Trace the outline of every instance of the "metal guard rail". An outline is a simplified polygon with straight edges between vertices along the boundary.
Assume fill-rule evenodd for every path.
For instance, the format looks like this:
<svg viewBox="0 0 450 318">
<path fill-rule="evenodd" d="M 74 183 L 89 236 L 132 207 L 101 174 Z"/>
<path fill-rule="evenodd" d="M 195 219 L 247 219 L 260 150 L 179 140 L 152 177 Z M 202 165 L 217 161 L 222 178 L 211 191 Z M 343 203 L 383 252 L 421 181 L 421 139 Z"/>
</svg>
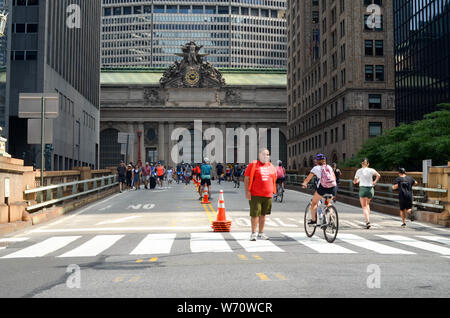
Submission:
<svg viewBox="0 0 450 318">
<path fill-rule="evenodd" d="M 379 196 L 375 195 L 373 199 L 383 200 L 393 202 L 398 202 L 398 198 L 394 198 L 395 194 L 392 189 L 392 184 L 387 184 L 377 183 L 376 187 L 387 188 L 388 192 L 377 191 L 377 193 L 383 193 L 389 195 L 389 197 Z M 413 198 L 416 199 L 424 199 L 425 197 L 424 192 L 430 192 L 441 193 L 446 194 L 448 190 L 446 189 L 431 188 L 414 186 L 413 190 L 419 191 L 423 194 L 418 196 L 414 195 Z M 288 184 L 299 185 L 306 179 L 307 175 L 300 175 L 286 174 L 286 180 Z M 437 200 L 435 204 L 416 201 L 413 201 L 413 205 L 443 210 L 445 207 Z M 340 192 L 355 195 L 358 193 L 353 190 L 354 186 L 353 184 L 353 180 L 345 179 L 340 179 L 340 182 L 349 183 L 349 190 L 342 189 L 340 186 L 338 189 L 338 193 Z M 299 177 L 303 180 L 300 182 L 298 181 Z M 297 181 L 292 181 L 292 179 L 297 179 Z"/>
<path fill-rule="evenodd" d="M 25 195 L 36 193 L 37 195 L 37 201 L 40 203 L 33 205 L 29 206 L 25 209 L 28 211 L 34 210 L 52 205 L 67 200 L 72 199 L 76 197 L 109 188 L 113 186 L 118 185 L 117 176 L 115 175 L 106 176 L 97 178 L 78 181 L 47 186 L 26 190 L 24 192 Z M 72 186 L 72 195 L 63 196 L 63 188 Z M 83 184 L 83 191 L 78 192 L 78 185 Z M 53 199 L 53 192 L 56 188 L 56 199 Z M 89 183 L 93 182 L 93 188 L 89 190 Z M 46 191 L 46 201 L 43 200 L 43 195 Z M 97 183 L 100 182 L 100 185 Z"/>
</svg>

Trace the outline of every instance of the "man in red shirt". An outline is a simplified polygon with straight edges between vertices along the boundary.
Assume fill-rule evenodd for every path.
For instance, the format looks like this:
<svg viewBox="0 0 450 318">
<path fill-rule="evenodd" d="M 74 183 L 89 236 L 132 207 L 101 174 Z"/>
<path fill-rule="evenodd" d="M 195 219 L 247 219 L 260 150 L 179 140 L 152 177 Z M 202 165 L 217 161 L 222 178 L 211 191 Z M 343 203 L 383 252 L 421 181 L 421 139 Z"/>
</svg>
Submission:
<svg viewBox="0 0 450 318">
<path fill-rule="evenodd" d="M 244 181 L 245 195 L 249 201 L 252 233 L 250 239 L 252 241 L 256 241 L 257 237 L 259 239 L 267 240 L 270 238 L 263 233 L 266 217 L 271 213 L 273 193 L 276 193 L 276 168 L 271 164 L 269 150 L 264 148 L 259 151 L 258 160 L 254 161 L 247 166 L 245 173 Z M 256 234 L 256 229 L 259 224 L 259 235 Z"/>
</svg>

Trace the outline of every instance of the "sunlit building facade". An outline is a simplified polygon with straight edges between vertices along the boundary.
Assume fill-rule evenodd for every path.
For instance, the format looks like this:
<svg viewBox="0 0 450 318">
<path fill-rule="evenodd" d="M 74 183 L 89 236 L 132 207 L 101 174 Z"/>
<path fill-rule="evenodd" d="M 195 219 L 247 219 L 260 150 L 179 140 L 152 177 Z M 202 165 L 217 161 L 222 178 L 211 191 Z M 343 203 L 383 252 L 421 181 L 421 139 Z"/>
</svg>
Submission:
<svg viewBox="0 0 450 318">
<path fill-rule="evenodd" d="M 286 68 L 286 21 L 285 16 L 286 0 L 236 0 L 198 1 L 118 0 L 103 0 L 102 15 L 102 68 L 133 67 L 157 67 L 166 68 L 181 57 L 175 55 L 186 42 L 194 41 L 199 45 L 203 45 L 202 53 L 210 54 L 204 59 L 216 67 L 225 68 Z"/>
</svg>

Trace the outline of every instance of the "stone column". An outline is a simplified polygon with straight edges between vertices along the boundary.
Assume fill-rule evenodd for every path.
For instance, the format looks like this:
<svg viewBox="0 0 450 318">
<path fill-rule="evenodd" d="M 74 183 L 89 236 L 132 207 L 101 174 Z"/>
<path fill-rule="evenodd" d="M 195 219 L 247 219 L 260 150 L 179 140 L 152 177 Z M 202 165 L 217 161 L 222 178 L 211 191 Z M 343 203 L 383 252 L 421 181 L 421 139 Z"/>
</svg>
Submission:
<svg viewBox="0 0 450 318">
<path fill-rule="evenodd" d="M 160 160 L 164 160 L 165 156 L 164 141 L 164 123 L 162 122 L 160 122 L 158 126 L 158 161 Z"/>
<path fill-rule="evenodd" d="M 128 153 L 126 157 L 128 162 L 127 163 L 131 162 L 135 163 L 135 150 L 136 131 L 133 123 L 128 123 L 128 133 L 132 134 L 133 137 L 130 136 L 130 141 L 128 145 Z"/>
<path fill-rule="evenodd" d="M 144 124 L 142 123 L 138 123 L 137 126 L 137 131 L 139 131 L 141 132 L 140 141 L 138 145 L 140 152 L 142 165 L 145 165 L 146 159 L 145 147 L 144 143 L 145 135 Z M 138 132 L 136 132 L 136 136 L 138 142 L 139 141 Z"/>
<path fill-rule="evenodd" d="M 167 149 L 166 153 L 167 161 L 166 161 L 168 166 L 174 167 L 176 166 L 175 163 L 171 157 L 172 148 L 173 148 L 175 143 L 171 140 L 171 135 L 175 128 L 175 126 L 174 122 L 169 122 L 168 124 L 167 143 Z"/>
</svg>

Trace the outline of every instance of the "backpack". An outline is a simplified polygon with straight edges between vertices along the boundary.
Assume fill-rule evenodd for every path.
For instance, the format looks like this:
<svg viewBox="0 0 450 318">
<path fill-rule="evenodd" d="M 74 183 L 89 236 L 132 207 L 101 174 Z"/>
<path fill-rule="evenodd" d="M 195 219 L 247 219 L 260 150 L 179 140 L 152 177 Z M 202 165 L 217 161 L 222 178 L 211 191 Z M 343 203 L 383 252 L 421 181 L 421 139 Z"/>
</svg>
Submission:
<svg viewBox="0 0 450 318">
<path fill-rule="evenodd" d="M 277 178 L 283 178 L 285 176 L 284 172 L 284 168 L 281 166 L 277 166 L 276 169 L 277 174 Z"/>
<path fill-rule="evenodd" d="M 327 165 L 323 166 L 322 167 L 321 176 L 320 180 L 320 184 L 325 188 L 331 188 L 336 186 L 336 178 L 331 167 Z"/>
</svg>

